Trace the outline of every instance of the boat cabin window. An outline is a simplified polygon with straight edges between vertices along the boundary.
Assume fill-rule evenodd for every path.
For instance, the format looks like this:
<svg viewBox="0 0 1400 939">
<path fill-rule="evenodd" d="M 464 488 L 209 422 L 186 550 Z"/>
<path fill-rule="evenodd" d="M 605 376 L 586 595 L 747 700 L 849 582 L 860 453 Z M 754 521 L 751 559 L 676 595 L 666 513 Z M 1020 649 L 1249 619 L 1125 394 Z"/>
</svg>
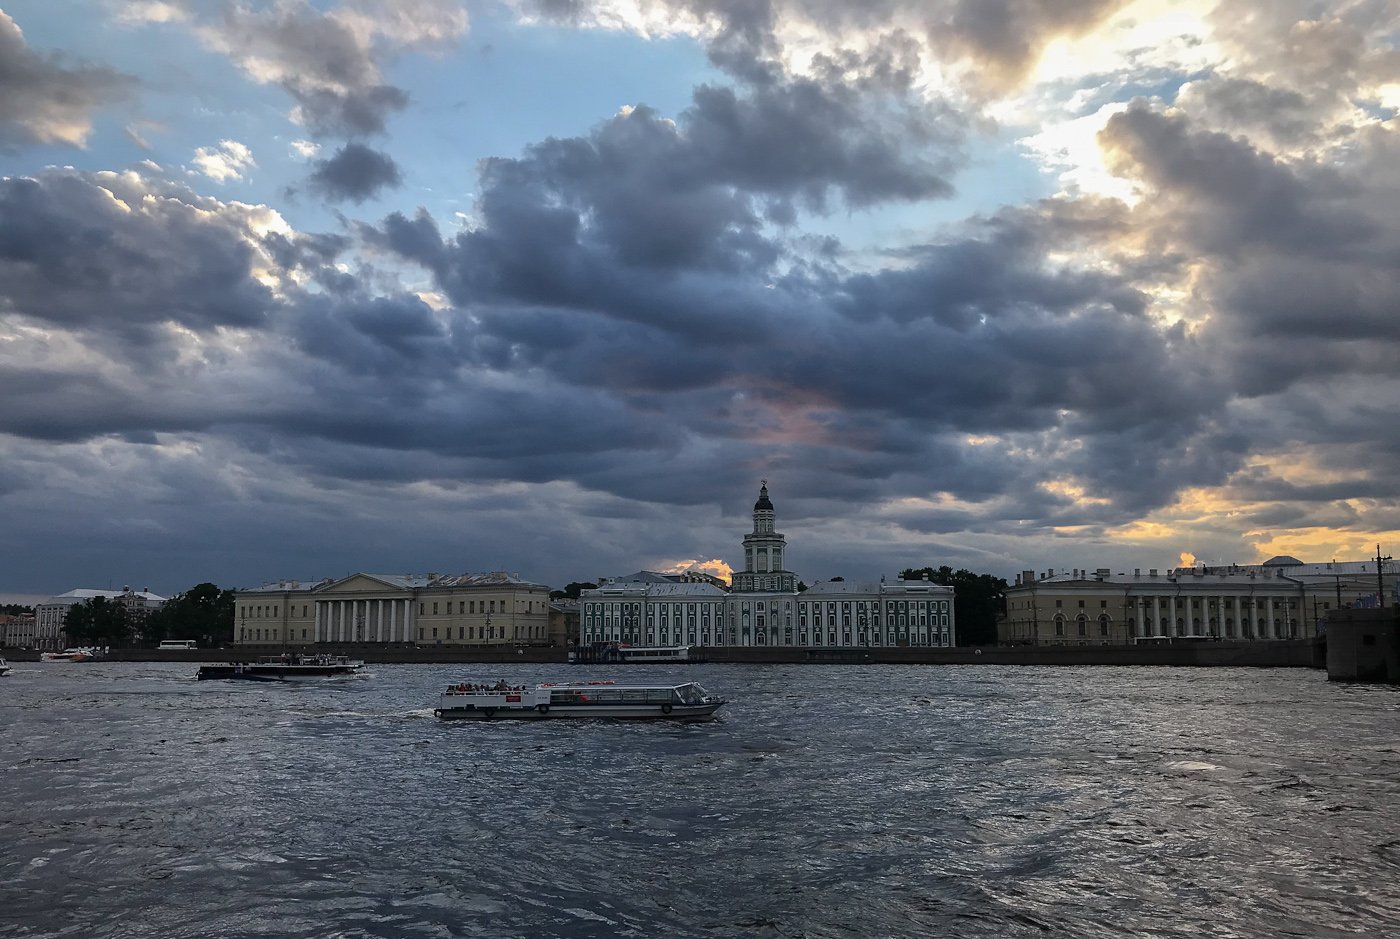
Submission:
<svg viewBox="0 0 1400 939">
<path fill-rule="evenodd" d="M 689 705 L 698 705 L 703 703 L 704 691 L 697 685 L 693 683 L 687 683 L 676 688 L 675 692 L 681 703 Z"/>
</svg>

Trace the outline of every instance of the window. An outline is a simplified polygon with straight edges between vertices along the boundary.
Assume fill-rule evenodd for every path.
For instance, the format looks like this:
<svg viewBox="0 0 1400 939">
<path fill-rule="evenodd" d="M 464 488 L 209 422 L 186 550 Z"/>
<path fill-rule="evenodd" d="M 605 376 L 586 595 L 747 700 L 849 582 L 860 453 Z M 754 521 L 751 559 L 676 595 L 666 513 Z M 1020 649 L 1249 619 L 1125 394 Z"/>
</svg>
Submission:
<svg viewBox="0 0 1400 939">
<path fill-rule="evenodd" d="M 1056 599 L 1055 604 L 1057 608 L 1061 608 L 1063 603 L 1062 599 Z"/>
<path fill-rule="evenodd" d="M 438 602 L 433 602 L 433 607 L 432 609 L 433 615 L 437 615 L 439 611 L 439 606 Z"/>
<path fill-rule="evenodd" d="M 1100 603 L 1101 609 L 1106 609 L 1108 604 L 1107 605 L 1107 600 L 1101 600 Z"/>
<path fill-rule="evenodd" d="M 1082 598 L 1078 603 L 1079 608 L 1083 609 L 1085 606 L 1085 602 Z"/>
</svg>

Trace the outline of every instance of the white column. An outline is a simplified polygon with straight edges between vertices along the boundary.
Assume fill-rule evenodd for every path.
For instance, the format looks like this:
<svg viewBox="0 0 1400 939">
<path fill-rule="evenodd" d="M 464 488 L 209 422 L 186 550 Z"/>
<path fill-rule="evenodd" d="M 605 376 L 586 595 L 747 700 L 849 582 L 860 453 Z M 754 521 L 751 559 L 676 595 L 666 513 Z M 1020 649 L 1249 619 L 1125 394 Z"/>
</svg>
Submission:
<svg viewBox="0 0 1400 939">
<path fill-rule="evenodd" d="M 1274 607 L 1274 596 L 1269 596 L 1266 600 L 1266 615 L 1265 638 L 1274 638 L 1274 618 L 1275 614 Z"/>
</svg>

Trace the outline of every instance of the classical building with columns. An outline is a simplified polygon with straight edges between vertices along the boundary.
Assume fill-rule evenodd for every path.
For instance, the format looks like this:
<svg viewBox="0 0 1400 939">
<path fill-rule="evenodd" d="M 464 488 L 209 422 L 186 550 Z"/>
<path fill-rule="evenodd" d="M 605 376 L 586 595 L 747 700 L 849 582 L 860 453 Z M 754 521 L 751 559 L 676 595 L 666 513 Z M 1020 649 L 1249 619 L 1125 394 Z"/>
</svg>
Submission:
<svg viewBox="0 0 1400 939">
<path fill-rule="evenodd" d="M 776 530 L 776 514 L 765 480 L 753 509 L 753 530 L 743 537 L 744 570 L 734 572 L 730 591 L 709 582 L 677 582 L 667 577 L 635 575 L 605 582 L 581 594 L 581 626 L 583 643 L 614 642 L 641 645 L 837 647 L 950 646 L 956 643 L 953 588 L 921 581 L 859 583 L 842 581 L 819 582 L 800 592 L 797 575 L 787 568 L 785 536 Z"/>
<path fill-rule="evenodd" d="M 1007 614 L 998 625 L 998 641 L 1003 644 L 1058 645 L 1118 644 L 1196 638 L 1242 641 L 1267 640 L 1309 640 L 1317 636 L 1331 609 L 1395 603 L 1397 568 L 1394 562 L 1382 559 L 1379 582 L 1376 561 L 1307 563 L 1282 555 L 1257 565 L 1208 566 L 1114 573 L 1111 568 L 1042 573 L 1023 571 L 1006 591 Z"/>
<path fill-rule="evenodd" d="M 240 644 L 294 646 L 343 643 L 409 644 L 423 646 L 474 646 L 507 644 L 562 645 L 564 637 L 549 634 L 549 587 L 521 580 L 517 573 L 496 572 L 480 574 L 378 574 L 358 573 L 336 580 L 276 582 L 235 591 L 234 642 Z"/>
</svg>

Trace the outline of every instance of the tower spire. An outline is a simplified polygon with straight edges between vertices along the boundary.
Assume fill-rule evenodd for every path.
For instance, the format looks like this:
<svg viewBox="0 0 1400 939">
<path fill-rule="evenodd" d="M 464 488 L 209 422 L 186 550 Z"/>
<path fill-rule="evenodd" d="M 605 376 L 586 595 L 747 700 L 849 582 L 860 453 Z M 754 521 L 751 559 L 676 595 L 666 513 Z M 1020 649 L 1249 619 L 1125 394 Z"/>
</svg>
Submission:
<svg viewBox="0 0 1400 939">
<path fill-rule="evenodd" d="M 743 573 L 736 573 L 733 580 L 733 589 L 740 592 L 767 591 L 791 591 L 795 589 L 795 577 L 785 569 L 785 537 L 775 529 L 775 508 L 769 496 L 767 478 L 761 480 L 759 496 L 753 507 L 753 529 L 743 540 L 745 564 Z"/>
</svg>

